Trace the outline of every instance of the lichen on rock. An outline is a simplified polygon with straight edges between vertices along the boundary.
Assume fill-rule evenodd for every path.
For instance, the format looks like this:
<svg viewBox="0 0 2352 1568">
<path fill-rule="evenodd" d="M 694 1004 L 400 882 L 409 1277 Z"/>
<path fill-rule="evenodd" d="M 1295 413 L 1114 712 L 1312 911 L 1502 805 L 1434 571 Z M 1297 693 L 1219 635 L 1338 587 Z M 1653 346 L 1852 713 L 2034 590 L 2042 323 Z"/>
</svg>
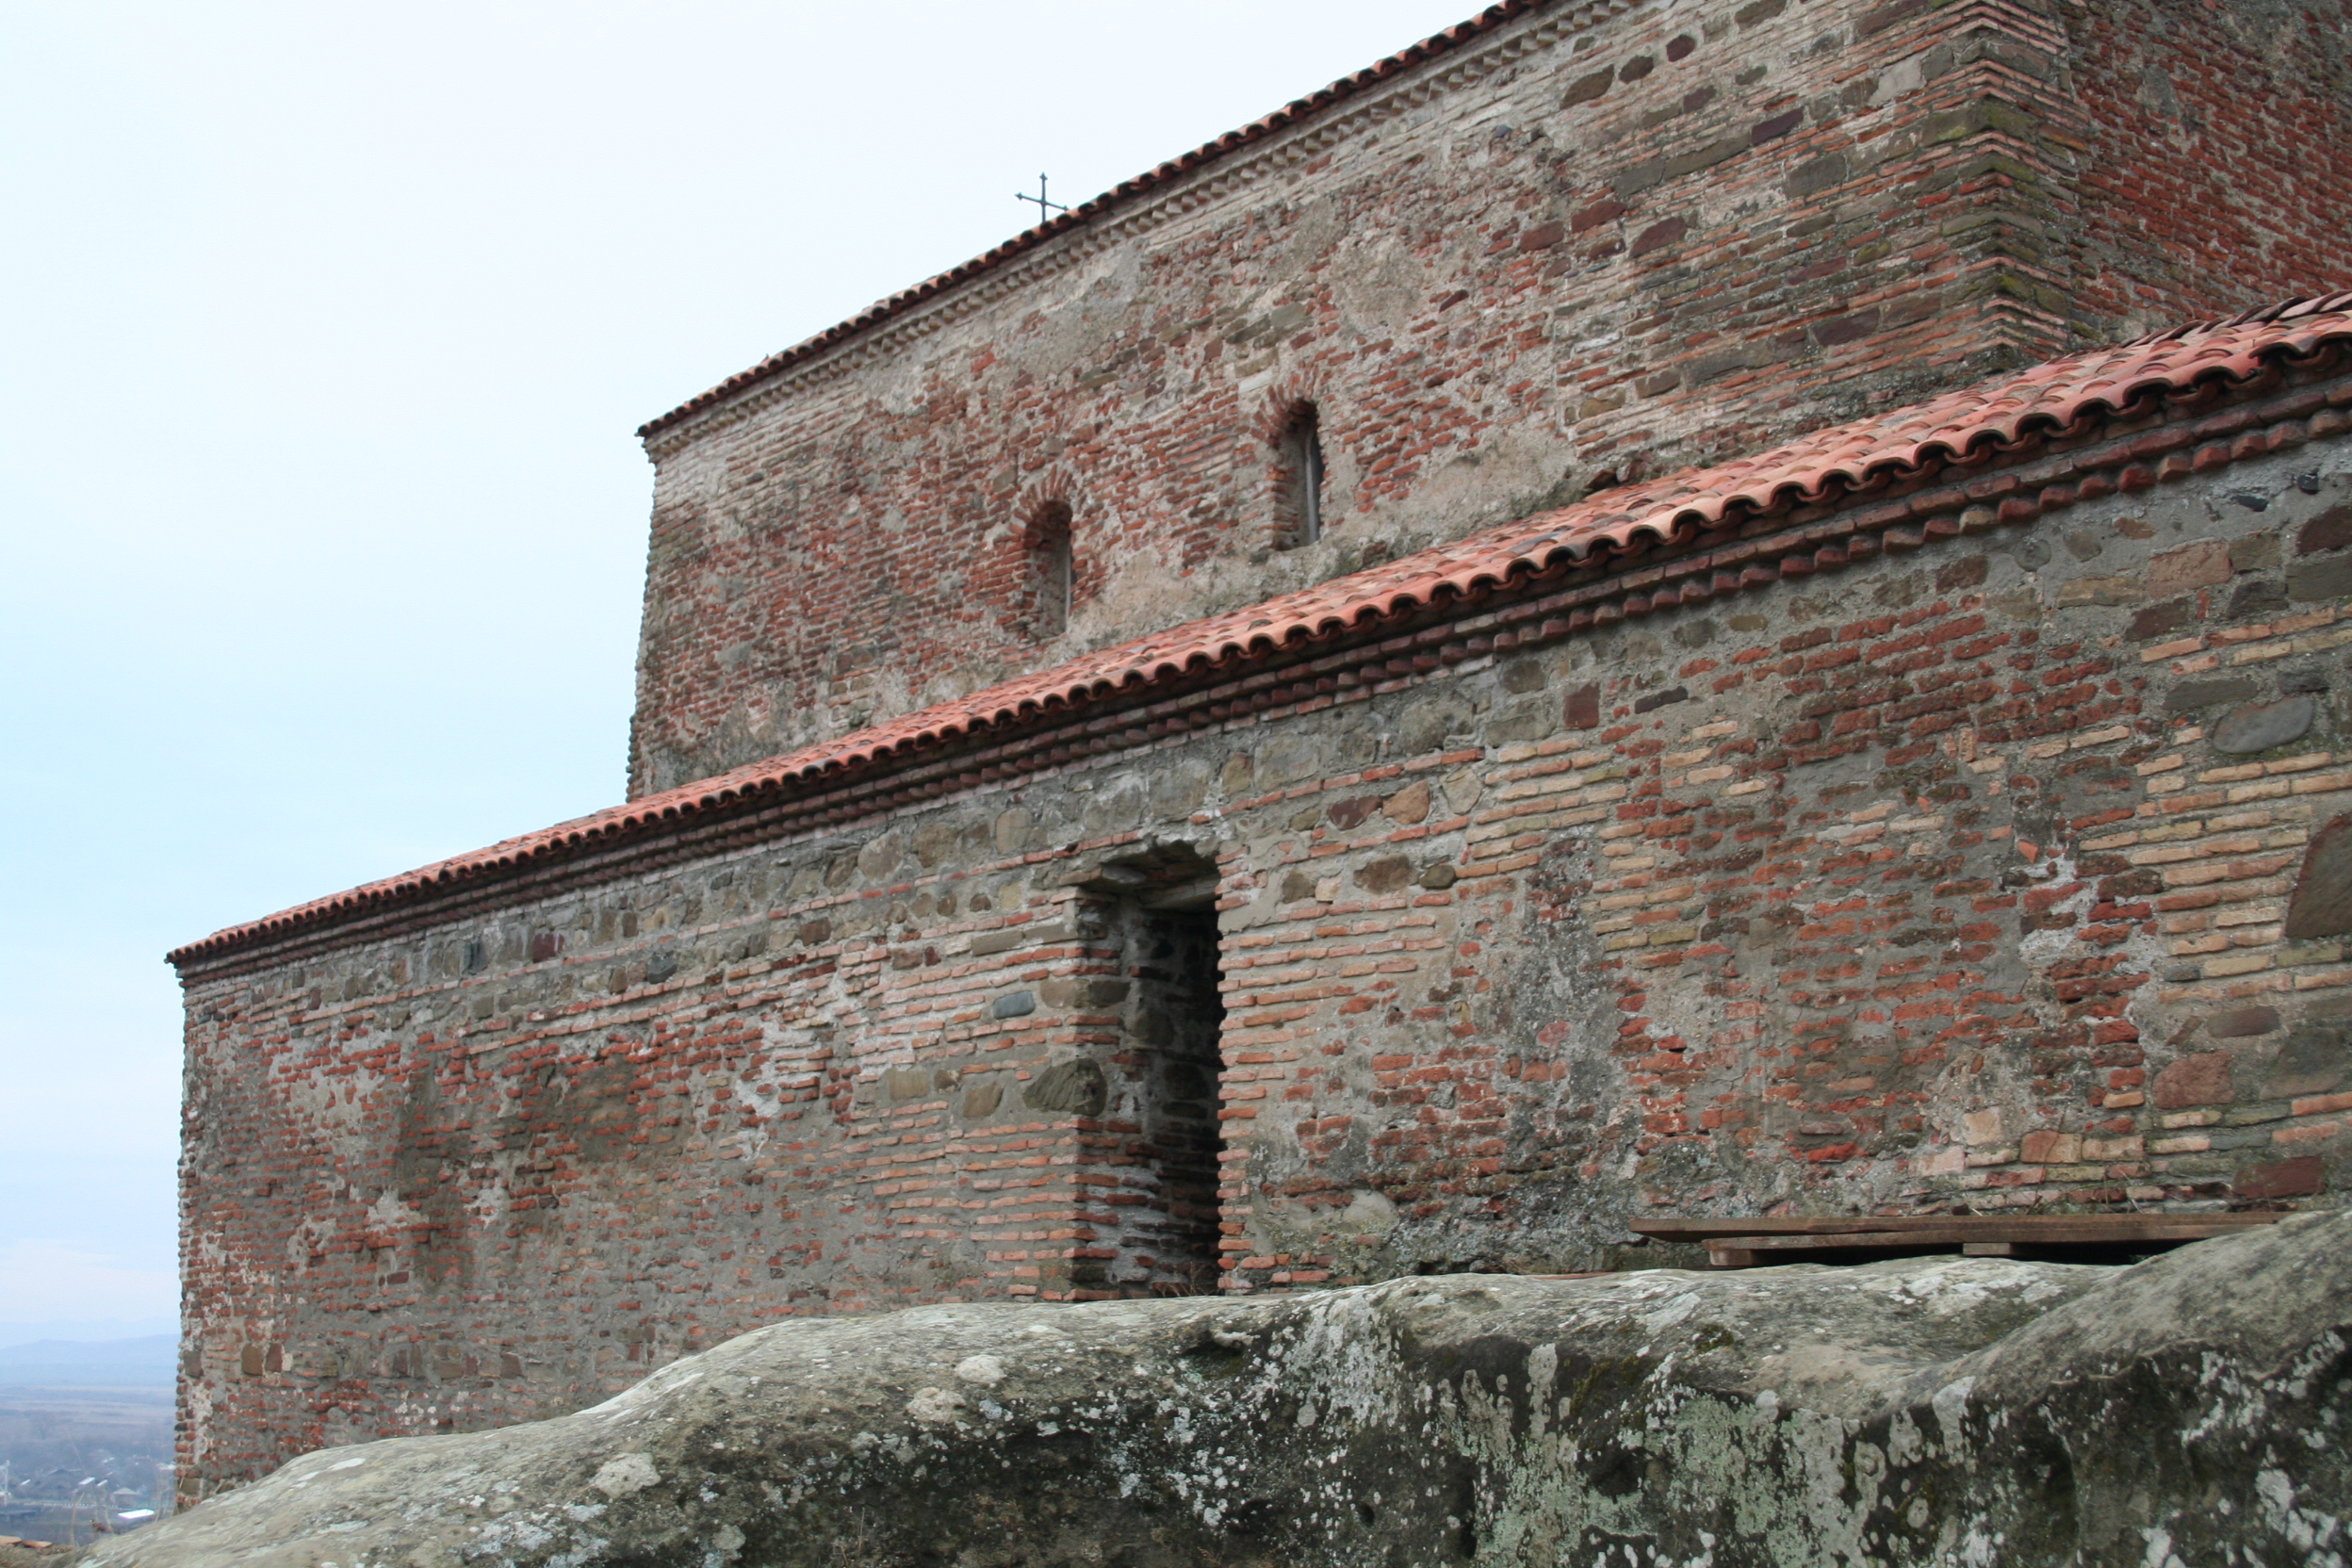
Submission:
<svg viewBox="0 0 2352 1568">
<path fill-rule="evenodd" d="M 945 1307 L 771 1326 L 672 1364 L 594 1410 L 500 1430 L 328 1449 L 91 1555 L 92 1564 L 368 1568 L 955 1564 L 955 1568 L 1589 1564 L 1729 1568 L 1734 1564 L 2339 1564 L 2351 1556 L 2352 1217 L 2328 1212 L 2200 1244 L 2130 1268 L 1950 1257 L 1711 1274 L 1654 1270 L 1572 1281 L 1459 1274 L 1280 1298 Z"/>
</svg>

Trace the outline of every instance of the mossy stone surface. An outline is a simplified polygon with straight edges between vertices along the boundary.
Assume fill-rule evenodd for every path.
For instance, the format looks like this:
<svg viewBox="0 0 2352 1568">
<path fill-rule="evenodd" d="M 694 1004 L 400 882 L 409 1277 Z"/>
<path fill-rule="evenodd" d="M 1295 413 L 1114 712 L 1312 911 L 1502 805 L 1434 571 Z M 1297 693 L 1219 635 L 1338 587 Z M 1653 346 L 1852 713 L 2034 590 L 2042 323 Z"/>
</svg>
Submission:
<svg viewBox="0 0 2352 1568">
<path fill-rule="evenodd" d="M 1276 1298 L 951 1307 L 772 1326 L 668 1366 L 606 1404 L 559 1419 L 493 1431 L 329 1449 L 93 1554 L 90 1562 L 155 1568 L 458 1568 L 466 1564 L 1019 1568 L 1499 1564 L 2155 1564 L 2326 1562 L 2344 1558 L 2352 1506 L 2352 1217 L 2321 1212 L 2124 1268 L 1956 1258 L 1704 1274 L 1659 1269 L 1576 1281 L 1457 1274 Z"/>
</svg>

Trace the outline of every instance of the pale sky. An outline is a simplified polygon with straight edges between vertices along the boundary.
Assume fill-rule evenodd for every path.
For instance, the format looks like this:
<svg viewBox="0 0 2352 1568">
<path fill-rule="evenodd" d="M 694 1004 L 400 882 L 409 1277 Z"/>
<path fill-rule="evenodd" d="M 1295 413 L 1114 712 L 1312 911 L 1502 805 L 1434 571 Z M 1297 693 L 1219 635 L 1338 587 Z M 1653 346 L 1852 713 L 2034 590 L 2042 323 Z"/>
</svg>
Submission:
<svg viewBox="0 0 2352 1568">
<path fill-rule="evenodd" d="M 1461 19 L 1469 0 L 1189 0 L 1182 7 L 1007 0 L 986 6 L 747 4 L 169 4 L 0 1 L 0 1342 L 165 1331 L 174 1315 L 179 1001 L 163 952 L 218 928 L 620 800 L 650 482 L 634 427 L 761 358 L 1027 227 L 1013 192 L 1050 172 L 1055 196 L 1082 200 Z"/>
</svg>

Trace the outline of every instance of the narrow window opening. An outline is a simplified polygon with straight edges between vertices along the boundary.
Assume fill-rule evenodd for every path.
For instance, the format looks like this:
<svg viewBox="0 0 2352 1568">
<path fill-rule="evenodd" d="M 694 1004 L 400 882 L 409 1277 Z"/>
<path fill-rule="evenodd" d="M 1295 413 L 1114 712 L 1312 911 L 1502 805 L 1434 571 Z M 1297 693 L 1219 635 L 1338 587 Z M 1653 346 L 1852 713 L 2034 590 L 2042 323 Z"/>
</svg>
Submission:
<svg viewBox="0 0 2352 1568">
<path fill-rule="evenodd" d="M 1066 503 L 1054 500 L 1041 509 L 1030 527 L 1028 542 L 1027 618 L 1033 639 L 1042 642 L 1058 638 L 1067 630 L 1071 610 L 1074 570 L 1071 511 Z"/>
<path fill-rule="evenodd" d="M 1303 404 L 1294 416 L 1282 441 L 1282 463 L 1285 480 L 1286 547 L 1296 547 L 1314 543 L 1322 536 L 1325 467 L 1317 410 L 1311 404 Z"/>
</svg>

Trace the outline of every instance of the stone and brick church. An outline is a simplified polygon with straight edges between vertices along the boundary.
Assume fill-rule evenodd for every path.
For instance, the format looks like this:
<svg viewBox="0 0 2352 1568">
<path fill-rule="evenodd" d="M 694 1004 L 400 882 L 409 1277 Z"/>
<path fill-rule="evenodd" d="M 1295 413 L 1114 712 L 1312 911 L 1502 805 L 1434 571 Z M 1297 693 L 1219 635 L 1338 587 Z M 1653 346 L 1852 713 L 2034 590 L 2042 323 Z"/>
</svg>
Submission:
<svg viewBox="0 0 2352 1568">
<path fill-rule="evenodd" d="M 2345 0 L 1513 0 L 1173 161 L 743 373 L 643 427 L 657 475 L 626 804 L 205 938 L 172 954 L 187 991 L 183 1487 L 202 1496 L 328 1442 L 512 1422 L 590 1405 L 667 1359 L 778 1317 L 956 1300 L 1292 1288 L 1442 1269 L 1565 1271 L 1686 1260 L 1628 1232 L 1640 1217 L 2220 1208 L 2337 1202 L 2352 1137 L 2352 41 Z"/>
</svg>

